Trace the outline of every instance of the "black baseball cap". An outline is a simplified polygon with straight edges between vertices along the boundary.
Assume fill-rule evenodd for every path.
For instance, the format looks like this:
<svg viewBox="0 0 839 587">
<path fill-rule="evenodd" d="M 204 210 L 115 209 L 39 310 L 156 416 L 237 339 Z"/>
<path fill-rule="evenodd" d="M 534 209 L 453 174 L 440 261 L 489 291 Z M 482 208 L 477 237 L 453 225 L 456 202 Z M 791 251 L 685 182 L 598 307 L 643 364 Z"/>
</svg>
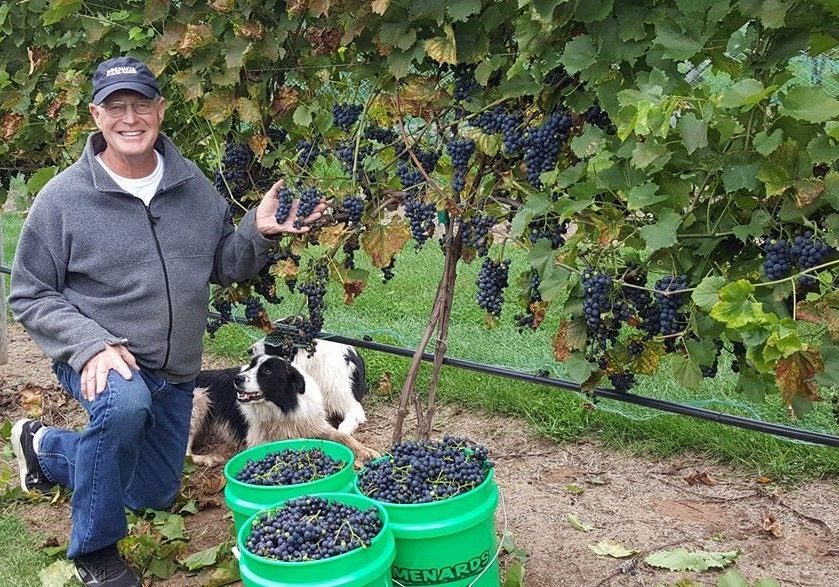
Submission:
<svg viewBox="0 0 839 587">
<path fill-rule="evenodd" d="M 119 90 L 130 90 L 135 91 L 151 99 L 159 96 L 159 90 L 156 78 L 145 63 L 131 57 L 122 56 L 109 59 L 101 63 L 97 67 L 93 77 L 93 103 L 99 105 L 110 95 Z"/>
</svg>

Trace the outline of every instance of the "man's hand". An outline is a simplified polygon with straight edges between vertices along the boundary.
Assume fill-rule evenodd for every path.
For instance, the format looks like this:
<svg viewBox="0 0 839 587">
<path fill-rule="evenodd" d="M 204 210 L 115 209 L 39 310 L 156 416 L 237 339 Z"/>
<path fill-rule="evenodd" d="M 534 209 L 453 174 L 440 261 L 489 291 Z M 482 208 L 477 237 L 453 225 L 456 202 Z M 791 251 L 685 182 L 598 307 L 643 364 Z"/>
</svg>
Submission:
<svg viewBox="0 0 839 587">
<path fill-rule="evenodd" d="M 310 215 L 303 219 L 303 225 L 299 228 L 295 228 L 293 224 L 297 216 L 297 210 L 300 202 L 296 198 L 292 203 L 291 209 L 287 218 L 281 225 L 276 222 L 276 212 L 279 206 L 278 193 L 285 185 L 283 180 L 279 180 L 266 192 L 257 208 L 256 215 L 256 227 L 263 236 L 272 237 L 285 233 L 299 234 L 309 231 L 309 225 L 321 218 L 326 208 L 325 202 L 321 201 Z"/>
<path fill-rule="evenodd" d="M 81 372 L 81 395 L 90 402 L 105 389 L 108 374 L 111 369 L 115 370 L 125 379 L 129 381 L 132 377 L 132 369 L 138 372 L 139 368 L 133 355 L 122 345 L 107 345 L 106 349 L 91 358 L 84 366 Z"/>
</svg>

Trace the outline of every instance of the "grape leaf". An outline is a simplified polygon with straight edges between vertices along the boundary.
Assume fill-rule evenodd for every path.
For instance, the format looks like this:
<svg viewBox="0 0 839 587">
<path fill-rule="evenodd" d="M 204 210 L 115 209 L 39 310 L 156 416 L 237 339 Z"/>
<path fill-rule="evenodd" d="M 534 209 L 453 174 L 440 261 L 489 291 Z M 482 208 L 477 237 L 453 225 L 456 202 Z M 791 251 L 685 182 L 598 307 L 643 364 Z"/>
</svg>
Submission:
<svg viewBox="0 0 839 587">
<path fill-rule="evenodd" d="M 216 564 L 221 545 L 217 545 L 192 554 L 180 562 L 189 571 L 193 571 Z"/>
<path fill-rule="evenodd" d="M 751 324 L 762 324 L 767 322 L 767 316 L 759 302 L 755 301 L 752 295 L 755 287 L 749 282 L 742 279 L 724 286 L 719 293 L 719 299 L 712 308 L 710 314 L 712 318 L 724 323 L 729 327 L 736 329 Z"/>
<path fill-rule="evenodd" d="M 516 562 L 511 565 L 507 571 L 503 585 L 503 587 L 524 587 L 524 567 L 520 562 Z"/>
<path fill-rule="evenodd" d="M 683 143 L 689 155 L 699 148 L 708 146 L 707 133 L 707 121 L 697 118 L 693 112 L 689 112 L 682 117 L 679 123 Z"/>
<path fill-rule="evenodd" d="M 71 561 L 65 560 L 60 560 L 52 563 L 38 572 L 38 576 L 41 582 L 41 587 L 64 587 L 75 575 L 75 566 Z"/>
<path fill-rule="evenodd" d="M 761 82 L 752 78 L 746 78 L 726 88 L 722 93 L 720 99 L 720 105 L 724 108 L 734 108 L 744 106 L 753 106 L 769 95 Z M 775 87 L 770 86 L 774 92 Z"/>
<path fill-rule="evenodd" d="M 671 551 L 661 551 L 653 553 L 645 558 L 644 562 L 652 566 L 678 572 L 689 571 L 703 571 L 713 568 L 723 568 L 733 563 L 740 556 L 740 551 L 718 552 L 696 551 L 690 552 L 683 548 L 679 548 Z"/>
<path fill-rule="evenodd" d="M 673 356 L 672 363 L 672 374 L 677 383 L 688 389 L 694 389 L 698 388 L 702 380 L 702 374 L 699 366 L 686 356 L 681 355 Z"/>
<path fill-rule="evenodd" d="M 235 104 L 234 96 L 232 92 L 227 90 L 217 90 L 204 95 L 204 104 L 199 114 L 209 122 L 215 125 L 218 125 L 231 116 L 233 112 Z"/>
<path fill-rule="evenodd" d="M 563 362 L 568 372 L 569 379 L 577 383 L 584 383 L 596 369 L 592 366 L 581 352 L 574 352 Z"/>
<path fill-rule="evenodd" d="M 577 318 L 568 320 L 562 322 L 554 338 L 554 357 L 559 361 L 565 362 L 571 355 L 573 351 L 584 350 L 586 345 L 587 335 L 585 320 L 581 318 Z"/>
<path fill-rule="evenodd" d="M 55 176 L 58 169 L 57 167 L 46 167 L 39 170 L 33 174 L 26 183 L 26 188 L 29 194 L 35 194 L 40 191 L 47 182 Z"/>
<path fill-rule="evenodd" d="M 299 104 L 295 110 L 292 117 L 295 124 L 304 127 L 308 127 L 311 123 L 313 119 L 313 112 L 306 104 Z"/>
<path fill-rule="evenodd" d="M 54 24 L 79 11 L 82 4 L 81 0 L 53 0 L 50 5 L 50 8 L 42 14 L 43 24 L 47 26 Z"/>
<path fill-rule="evenodd" d="M 824 370 L 824 364 L 820 353 L 815 350 L 806 350 L 797 352 L 785 358 L 780 359 L 775 366 L 775 379 L 786 404 L 795 407 L 793 401 L 798 395 L 808 400 L 815 400 L 819 398 L 816 384 L 813 377 Z"/>
<path fill-rule="evenodd" d="M 740 373 L 736 387 L 737 391 L 741 393 L 750 401 L 761 403 L 765 402 L 766 394 L 773 389 L 772 382 L 766 377 L 751 369 L 744 369 Z"/>
<path fill-rule="evenodd" d="M 378 224 L 367 229 L 361 237 L 362 247 L 370 258 L 373 265 L 378 268 L 383 268 L 389 265 L 392 258 L 411 238 L 409 227 L 401 217 L 394 216 L 388 225 Z"/>
<path fill-rule="evenodd" d="M 587 35 L 578 35 L 568 42 L 565 46 L 561 59 L 562 63 L 569 74 L 575 74 L 589 67 L 594 64 L 596 55 L 596 50 L 593 39 Z"/>
<path fill-rule="evenodd" d="M 835 385 L 839 385 L 839 346 L 826 335 L 821 339 L 820 350 L 824 364 L 824 368 L 822 372 L 816 375 L 815 380 L 819 384 L 827 386 Z"/>
<path fill-rule="evenodd" d="M 481 8 L 481 0 L 459 0 L 456 2 L 449 2 L 447 8 L 447 12 L 453 21 L 465 21 L 471 15 L 479 13 Z"/>
<path fill-rule="evenodd" d="M 627 207 L 631 210 L 640 210 L 658 202 L 665 200 L 669 197 L 665 194 L 657 195 L 660 188 L 655 182 L 647 182 L 646 183 L 634 186 L 629 192 L 627 198 Z"/>
<path fill-rule="evenodd" d="M 713 306 L 719 299 L 719 290 L 727 283 L 727 279 L 721 276 L 708 276 L 701 281 L 691 295 L 691 299 L 701 308 L 706 311 L 710 311 Z"/>
<path fill-rule="evenodd" d="M 390 4 L 390 0 L 372 0 L 371 7 L 372 12 L 379 15 L 384 15 L 388 8 Z"/>
<path fill-rule="evenodd" d="M 753 144 L 758 153 L 764 156 L 768 156 L 782 143 L 784 135 L 781 129 L 777 128 L 769 135 L 766 131 L 762 131 L 756 134 L 753 138 Z"/>
<path fill-rule="evenodd" d="M 822 88 L 809 86 L 796 86 L 788 91 L 781 101 L 780 112 L 797 119 L 812 122 L 824 122 L 839 116 L 839 101 L 831 97 Z"/>
<path fill-rule="evenodd" d="M 186 538 L 185 532 L 184 521 L 182 517 L 174 514 L 171 514 L 166 517 L 164 524 L 159 528 L 159 532 L 168 540 L 181 540 Z"/>
<path fill-rule="evenodd" d="M 457 63 L 457 51 L 454 31 L 451 25 L 447 25 L 444 29 L 446 37 L 438 37 L 427 39 L 424 43 L 424 47 L 427 55 L 431 58 L 439 63 L 446 63 L 453 64 Z"/>
<path fill-rule="evenodd" d="M 646 243 L 646 251 L 649 253 L 671 246 L 677 242 L 677 230 L 682 221 L 681 216 L 670 209 L 666 209 L 659 215 L 659 220 L 656 224 L 643 226 L 639 229 L 639 233 Z"/>
</svg>

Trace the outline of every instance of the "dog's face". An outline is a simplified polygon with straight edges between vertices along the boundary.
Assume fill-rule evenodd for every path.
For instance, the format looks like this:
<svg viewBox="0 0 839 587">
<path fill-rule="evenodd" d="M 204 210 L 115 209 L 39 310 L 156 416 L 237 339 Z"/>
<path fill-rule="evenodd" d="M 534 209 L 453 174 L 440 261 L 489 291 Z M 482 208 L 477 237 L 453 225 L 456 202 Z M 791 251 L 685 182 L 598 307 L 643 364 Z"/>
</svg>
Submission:
<svg viewBox="0 0 839 587">
<path fill-rule="evenodd" d="M 234 385 L 238 401 L 243 404 L 248 404 L 265 401 L 275 403 L 285 414 L 291 411 L 297 406 L 297 395 L 305 393 L 305 382 L 301 373 L 293 366 L 286 361 L 278 357 L 267 355 L 260 355 L 254 357 L 248 366 L 243 366 L 239 374 L 234 377 Z"/>
</svg>

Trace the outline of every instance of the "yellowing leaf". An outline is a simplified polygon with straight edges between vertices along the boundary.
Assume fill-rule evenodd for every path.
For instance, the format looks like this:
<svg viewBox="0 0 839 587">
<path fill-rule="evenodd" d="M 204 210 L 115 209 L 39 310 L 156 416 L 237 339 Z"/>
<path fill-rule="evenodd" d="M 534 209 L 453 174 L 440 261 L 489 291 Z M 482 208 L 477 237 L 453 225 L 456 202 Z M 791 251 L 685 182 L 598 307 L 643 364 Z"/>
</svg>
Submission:
<svg viewBox="0 0 839 587">
<path fill-rule="evenodd" d="M 798 395 L 810 400 L 817 400 L 819 397 L 816 384 L 813 379 L 815 375 L 823 370 L 824 366 L 821 354 L 815 350 L 798 351 L 786 358 L 779 360 L 775 366 L 775 380 L 787 405 L 791 405 Z"/>
<path fill-rule="evenodd" d="M 373 12 L 380 15 L 384 15 L 390 3 L 390 0 L 373 0 L 371 6 Z"/>
<path fill-rule="evenodd" d="M 564 321 L 560 326 L 554 338 L 553 344 L 554 350 L 554 357 L 559 361 L 565 362 L 570 356 L 572 352 L 576 350 L 584 350 L 586 342 L 586 328 L 584 320 L 578 319 Z"/>
<path fill-rule="evenodd" d="M 234 109 L 235 103 L 232 92 L 226 90 L 222 90 L 211 93 L 205 96 L 204 104 L 199 114 L 211 123 L 218 125 L 232 115 Z"/>
<path fill-rule="evenodd" d="M 362 235 L 361 240 L 362 247 L 370 258 L 373 265 L 378 268 L 383 268 L 389 265 L 392 258 L 411 238 L 410 230 L 402 217 L 395 216 L 388 225 L 378 224 L 370 228 Z"/>
<path fill-rule="evenodd" d="M 622 544 L 610 539 L 600 541 L 596 544 L 591 544 L 587 545 L 590 550 L 596 554 L 602 556 L 609 556 L 615 558 L 624 558 L 633 555 L 636 551 L 628 548 Z"/>
<path fill-rule="evenodd" d="M 260 125 L 262 120 L 259 105 L 254 101 L 248 98 L 241 97 L 236 100 L 236 110 L 243 122 L 256 126 Z"/>
<path fill-rule="evenodd" d="M 431 38 L 425 41 L 424 46 L 427 55 L 439 63 L 457 64 L 457 55 L 455 38 L 453 29 L 451 25 L 447 25 L 443 28 L 447 36 Z"/>
</svg>

